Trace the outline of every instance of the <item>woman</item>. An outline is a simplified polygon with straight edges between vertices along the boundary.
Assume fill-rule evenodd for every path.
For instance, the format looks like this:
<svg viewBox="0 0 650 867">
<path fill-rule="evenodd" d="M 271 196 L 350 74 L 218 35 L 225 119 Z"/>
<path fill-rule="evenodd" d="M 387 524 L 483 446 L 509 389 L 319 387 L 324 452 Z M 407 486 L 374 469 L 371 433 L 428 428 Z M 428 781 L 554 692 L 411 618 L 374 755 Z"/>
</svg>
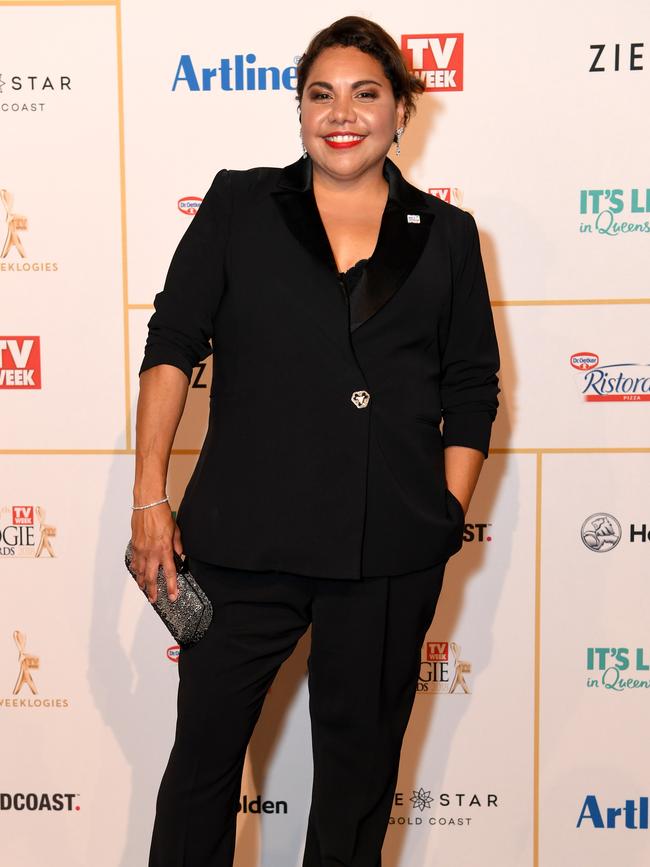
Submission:
<svg viewBox="0 0 650 867">
<path fill-rule="evenodd" d="M 170 597 L 177 593 L 172 549 L 186 552 L 190 569 L 214 604 L 214 621 L 203 640 L 180 653 L 177 734 L 158 797 L 149 867 L 224 867 L 233 861 L 237 804 L 245 751 L 271 681 L 310 624 L 312 632 L 309 678 L 314 774 L 304 867 L 378 867 L 397 777 L 401 745 L 416 690 L 421 645 L 434 614 L 447 559 L 462 546 L 464 519 L 488 446 L 497 406 L 499 356 L 473 217 L 410 186 L 387 155 L 393 141 L 398 143 L 423 86 L 409 73 L 394 41 L 376 23 L 348 16 L 316 35 L 298 64 L 297 88 L 304 156 L 285 169 L 220 170 L 177 250 L 149 327 L 139 395 L 133 540 L 137 578 L 154 601 L 157 567 L 164 566 Z M 174 525 L 164 492 L 169 455 L 194 366 L 209 353 L 214 350 L 209 431 Z"/>
</svg>

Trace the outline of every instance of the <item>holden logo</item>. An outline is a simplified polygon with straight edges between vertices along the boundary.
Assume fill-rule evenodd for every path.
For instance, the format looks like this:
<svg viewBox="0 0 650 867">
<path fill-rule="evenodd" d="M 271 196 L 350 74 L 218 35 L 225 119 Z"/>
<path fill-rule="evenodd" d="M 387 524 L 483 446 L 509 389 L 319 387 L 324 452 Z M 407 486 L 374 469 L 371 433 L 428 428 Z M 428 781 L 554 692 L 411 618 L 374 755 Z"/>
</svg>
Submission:
<svg viewBox="0 0 650 867">
<path fill-rule="evenodd" d="M 580 352 L 571 356 L 570 361 L 573 368 L 580 370 L 589 370 L 598 366 L 599 362 L 599 356 L 593 353 L 587 352 Z"/>
<path fill-rule="evenodd" d="M 584 522 L 581 528 L 581 538 L 586 547 L 595 552 L 602 553 L 609 551 L 618 544 L 622 536 L 621 525 L 615 517 L 607 513 L 596 513 L 589 516 Z"/>
<path fill-rule="evenodd" d="M 188 196 L 190 197 L 185 197 L 178 200 L 178 209 L 184 214 L 192 216 L 196 213 L 202 201 L 200 197 Z"/>
</svg>

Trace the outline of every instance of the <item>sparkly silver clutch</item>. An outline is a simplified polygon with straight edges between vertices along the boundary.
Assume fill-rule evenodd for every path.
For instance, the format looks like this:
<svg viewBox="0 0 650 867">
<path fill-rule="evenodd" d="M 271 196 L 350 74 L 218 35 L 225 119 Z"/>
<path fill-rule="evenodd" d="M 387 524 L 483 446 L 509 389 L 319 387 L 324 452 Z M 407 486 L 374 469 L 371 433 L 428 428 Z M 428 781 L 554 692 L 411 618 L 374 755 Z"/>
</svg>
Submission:
<svg viewBox="0 0 650 867">
<path fill-rule="evenodd" d="M 177 575 L 178 596 L 175 602 L 169 600 L 166 581 L 162 567 L 159 568 L 157 579 L 157 601 L 151 604 L 179 645 L 189 645 L 197 643 L 205 634 L 211 622 L 213 610 L 209 599 L 191 574 L 182 559 L 174 552 Z M 130 540 L 125 551 L 125 564 L 130 574 L 136 579 L 132 566 L 133 551 Z"/>
</svg>

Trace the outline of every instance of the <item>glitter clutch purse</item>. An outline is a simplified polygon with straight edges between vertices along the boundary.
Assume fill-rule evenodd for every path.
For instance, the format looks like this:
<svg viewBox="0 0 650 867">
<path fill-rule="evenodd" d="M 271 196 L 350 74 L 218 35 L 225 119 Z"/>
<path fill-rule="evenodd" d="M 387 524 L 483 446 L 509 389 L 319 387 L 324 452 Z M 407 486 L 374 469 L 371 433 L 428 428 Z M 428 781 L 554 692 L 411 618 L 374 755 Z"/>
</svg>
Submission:
<svg viewBox="0 0 650 867">
<path fill-rule="evenodd" d="M 205 634 L 211 622 L 213 610 L 209 599 L 189 571 L 183 560 L 174 551 L 174 556 L 177 572 L 178 597 L 173 603 L 168 598 L 166 579 L 161 565 L 157 577 L 157 600 L 152 606 L 180 646 L 196 644 Z M 125 564 L 132 577 L 136 578 L 132 565 L 133 552 L 130 540 L 125 551 Z"/>
</svg>

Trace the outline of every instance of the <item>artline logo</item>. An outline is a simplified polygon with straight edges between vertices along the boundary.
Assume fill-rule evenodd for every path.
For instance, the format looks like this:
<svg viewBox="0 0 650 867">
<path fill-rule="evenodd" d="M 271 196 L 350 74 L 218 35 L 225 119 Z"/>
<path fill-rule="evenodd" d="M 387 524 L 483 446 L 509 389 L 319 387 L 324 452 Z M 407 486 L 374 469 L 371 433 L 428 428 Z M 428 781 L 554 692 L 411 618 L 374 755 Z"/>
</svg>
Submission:
<svg viewBox="0 0 650 867">
<path fill-rule="evenodd" d="M 603 365 L 599 363 L 599 356 L 593 353 L 582 352 L 570 356 L 570 365 L 584 373 L 582 394 L 587 402 L 629 402 L 650 401 L 650 364 L 646 363 L 626 362 Z"/>
<path fill-rule="evenodd" d="M 35 97 L 42 99 L 51 95 L 58 96 L 71 90 L 71 77 L 64 75 L 14 75 L 8 74 L 6 78 L 0 72 L 0 98 L 5 98 L 13 101 L 0 101 L 0 112 L 14 113 L 33 112 L 42 112 L 47 108 L 48 102 L 23 102 L 24 98 Z"/>
<path fill-rule="evenodd" d="M 7 389 L 41 389 L 41 381 L 40 336 L 7 336 L 0 338 L 0 388 Z"/>
<path fill-rule="evenodd" d="M 437 795 L 432 795 L 431 790 L 421 787 L 417 790 L 412 790 L 411 797 L 400 791 L 395 792 L 394 799 L 394 809 L 389 821 L 390 825 L 404 825 L 414 827 L 425 826 L 449 826 L 468 827 L 476 814 L 476 809 L 498 807 L 498 800 L 497 795 L 492 793 L 485 795 L 462 793 L 441 793 Z M 443 815 L 448 808 L 458 811 L 463 810 L 466 815 Z M 431 816 L 421 816 L 427 810 L 436 810 L 437 815 Z M 410 801 L 411 811 L 407 810 Z M 467 815 L 473 811 L 474 815 Z"/>
<path fill-rule="evenodd" d="M 596 795 L 590 794 L 586 797 L 581 809 L 576 826 L 580 829 L 584 823 L 589 828 L 610 830 L 620 828 L 631 830 L 649 830 L 649 797 L 643 796 L 638 798 L 638 803 L 633 799 L 625 800 L 622 807 L 606 807 L 601 808 Z"/>
<path fill-rule="evenodd" d="M 631 188 L 626 191 L 622 188 L 613 188 L 609 189 L 580 189 L 580 215 L 586 215 L 588 219 L 581 220 L 579 229 L 581 234 L 593 234 L 614 237 L 624 234 L 636 233 L 640 235 L 650 233 L 650 222 L 648 218 L 644 219 L 638 215 L 650 215 L 650 188 Z M 622 221 L 617 219 L 622 213 L 627 218 Z"/>
<path fill-rule="evenodd" d="M 203 92 L 217 90 L 229 92 L 240 91 L 294 90 L 296 86 L 297 69 L 295 64 L 281 68 L 277 66 L 257 66 L 257 55 L 252 53 L 237 54 L 232 58 L 221 58 L 215 66 L 196 67 L 190 54 L 181 54 L 174 76 L 171 87 L 172 92 L 178 91 Z"/>
<path fill-rule="evenodd" d="M 56 528 L 50 524 L 46 523 L 45 510 L 42 506 L 24 505 L 0 507 L 0 557 L 32 557 L 39 558 L 47 554 L 49 559 L 56 557 L 52 541 L 56 534 Z"/>
<path fill-rule="evenodd" d="M 26 216 L 16 213 L 13 208 L 14 198 L 13 194 L 5 189 L 0 189 L 0 203 L 5 211 L 6 233 L 0 252 L 0 272 L 49 272 L 58 270 L 58 262 L 40 262 L 20 261 L 26 259 L 26 251 L 22 234 L 28 230 L 28 220 Z M 3 261 L 8 259 L 19 261 Z"/>
<path fill-rule="evenodd" d="M 80 811 L 81 806 L 75 801 L 81 796 L 77 793 L 14 793 L 0 792 L 0 811 L 12 811 L 67 812 Z"/>
<path fill-rule="evenodd" d="M 179 658 L 180 654 L 180 645 L 174 645 L 167 648 L 166 655 L 168 660 L 174 663 L 178 663 Z"/>
<path fill-rule="evenodd" d="M 463 694 L 469 694 L 470 690 L 464 675 L 471 673 L 471 663 L 461 659 L 461 646 L 453 642 L 426 642 L 424 646 L 425 656 L 421 661 L 417 691 L 418 695 L 451 694 L 461 690 Z M 453 663 L 450 662 L 449 653 L 450 648 L 453 655 Z"/>
<path fill-rule="evenodd" d="M 288 814 L 288 806 L 287 802 L 282 800 L 276 801 L 263 800 L 261 795 L 251 799 L 248 795 L 244 794 L 238 803 L 237 812 L 241 812 L 245 814 Z"/>
<path fill-rule="evenodd" d="M 27 638 L 26 634 L 17 629 L 13 633 L 13 640 L 18 650 L 18 675 L 13 691 L 13 698 L 0 698 L 0 707 L 7 708 L 66 708 L 70 705 L 67 698 L 26 698 L 22 697 L 17 698 L 26 687 L 34 697 L 39 694 L 31 671 L 40 668 L 40 657 L 26 651 Z"/>
<path fill-rule="evenodd" d="M 588 647 L 587 652 L 587 672 L 598 672 L 597 676 L 588 675 L 586 684 L 588 688 L 598 688 L 602 687 L 607 690 L 618 692 L 634 689 L 650 689 L 650 676 L 646 673 L 650 672 L 650 656 L 647 656 L 643 648 L 611 647 Z M 642 673 L 642 677 L 632 677 L 633 674 Z"/>
<path fill-rule="evenodd" d="M 433 34 L 403 35 L 401 39 L 401 49 L 412 72 L 423 81 L 427 92 L 444 91 L 463 91 L 463 33 L 453 34 Z"/>
<path fill-rule="evenodd" d="M 178 209 L 184 214 L 191 216 L 195 215 L 202 201 L 202 198 L 190 196 L 178 200 Z"/>
</svg>

